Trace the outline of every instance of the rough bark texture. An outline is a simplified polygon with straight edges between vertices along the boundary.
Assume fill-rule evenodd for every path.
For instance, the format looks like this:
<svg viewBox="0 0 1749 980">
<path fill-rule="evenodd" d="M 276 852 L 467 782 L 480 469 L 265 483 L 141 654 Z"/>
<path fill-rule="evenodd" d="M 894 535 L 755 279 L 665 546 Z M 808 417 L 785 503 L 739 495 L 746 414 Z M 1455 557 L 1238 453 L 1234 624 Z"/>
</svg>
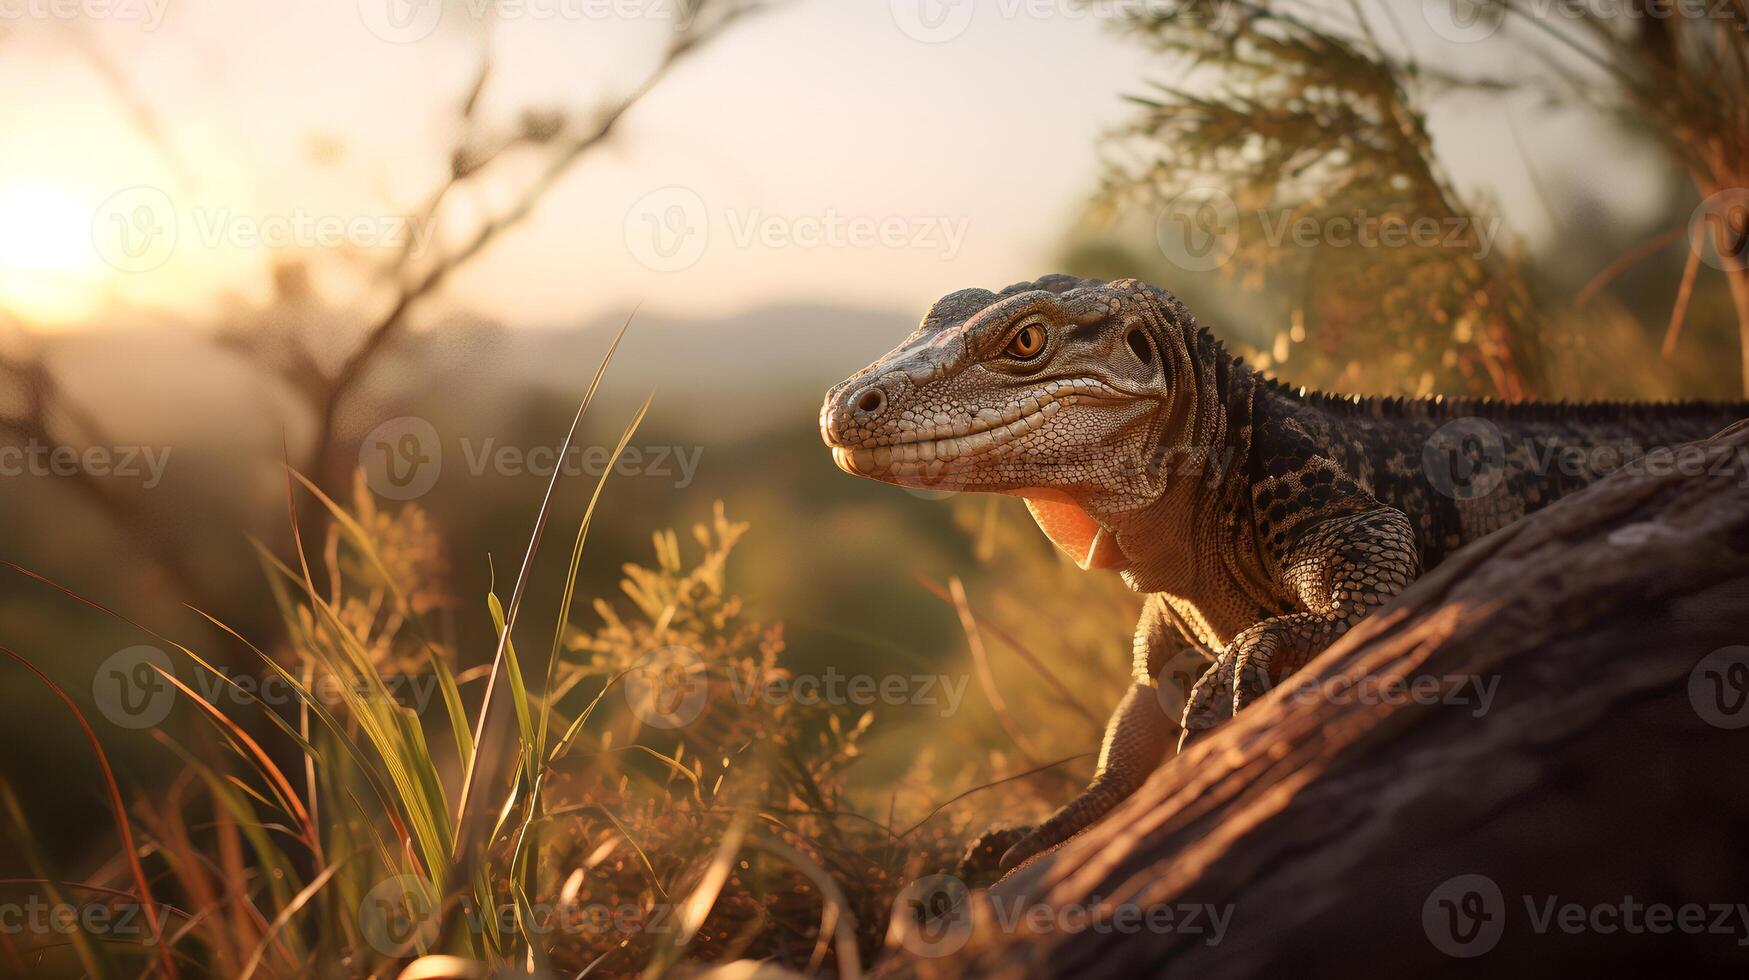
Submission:
<svg viewBox="0 0 1749 980">
<path fill-rule="evenodd" d="M 1704 473 L 1669 471 L 1647 459 L 1454 555 L 1277 690 L 1161 769 L 1139 794 L 1085 834 L 1038 858 L 969 903 L 970 916 L 898 931 L 910 950 L 884 966 L 884 975 L 1104 977 L 1510 974 L 1686 968 L 1741 969 L 1749 960 L 1749 686 L 1749 646 L 1749 615 L 1749 427 L 1739 424 L 1708 443 Z M 1439 698 L 1378 697 L 1380 681 L 1444 691 Z M 1217 942 L 1210 909 L 1228 918 Z"/>
</svg>

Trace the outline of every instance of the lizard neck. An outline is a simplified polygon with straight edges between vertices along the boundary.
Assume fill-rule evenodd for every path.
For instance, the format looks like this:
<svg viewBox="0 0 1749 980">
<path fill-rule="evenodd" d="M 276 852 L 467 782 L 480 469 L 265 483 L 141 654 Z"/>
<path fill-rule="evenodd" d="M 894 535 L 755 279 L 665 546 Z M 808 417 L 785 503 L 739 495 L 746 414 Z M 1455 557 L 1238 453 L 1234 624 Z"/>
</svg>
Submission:
<svg viewBox="0 0 1749 980">
<path fill-rule="evenodd" d="M 1169 343 L 1164 345 L 1170 376 L 1178 387 L 1159 420 L 1152 457 L 1145 464 L 1160 490 L 1151 501 L 1128 509 L 1096 515 L 1114 535 L 1129 561 L 1121 574 L 1134 591 L 1189 597 L 1230 579 L 1235 534 L 1249 535 L 1249 521 L 1235 520 L 1246 506 L 1243 481 L 1236 478 L 1249 454 L 1257 375 L 1186 316 L 1166 330 Z"/>
</svg>

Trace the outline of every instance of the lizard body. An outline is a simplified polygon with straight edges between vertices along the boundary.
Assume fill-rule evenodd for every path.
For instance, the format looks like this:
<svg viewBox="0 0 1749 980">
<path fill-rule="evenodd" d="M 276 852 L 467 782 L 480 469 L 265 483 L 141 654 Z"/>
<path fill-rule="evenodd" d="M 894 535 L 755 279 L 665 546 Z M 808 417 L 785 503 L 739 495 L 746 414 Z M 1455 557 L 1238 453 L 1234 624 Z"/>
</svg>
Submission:
<svg viewBox="0 0 1749 980">
<path fill-rule="evenodd" d="M 1639 454 L 1704 438 L 1749 413 L 1749 404 L 1504 403 L 1470 398 L 1363 398 L 1294 390 L 1235 360 L 1170 293 L 1135 280 L 1104 282 L 1052 276 L 997 291 L 962 290 L 938 300 L 904 344 L 828 392 L 820 413 L 821 434 L 846 472 L 901 485 L 1022 495 L 1043 530 L 1083 568 L 1116 569 L 1132 589 L 1147 596 L 1133 645 L 1133 685 L 1109 720 L 1093 784 L 1004 854 L 1004 869 L 1079 832 L 1138 788 L 1171 748 L 1231 717 L 1453 551 L 1576 489 Z"/>
</svg>

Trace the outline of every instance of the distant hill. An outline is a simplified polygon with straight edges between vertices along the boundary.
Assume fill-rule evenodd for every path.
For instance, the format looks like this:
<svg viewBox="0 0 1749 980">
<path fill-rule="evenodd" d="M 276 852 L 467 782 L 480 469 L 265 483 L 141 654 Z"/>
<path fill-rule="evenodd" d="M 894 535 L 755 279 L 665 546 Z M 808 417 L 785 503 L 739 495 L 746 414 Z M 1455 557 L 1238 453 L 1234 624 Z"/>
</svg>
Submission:
<svg viewBox="0 0 1749 980">
<path fill-rule="evenodd" d="M 751 310 L 714 320 L 681 319 L 639 312 L 614 362 L 601 396 L 605 405 L 636 403 L 656 388 L 655 420 L 685 425 L 700 438 L 753 436 L 814 421 L 808 404 L 836 382 L 896 344 L 913 328 L 919 313 L 807 306 L 783 306 Z M 49 335 L 40 343 L 73 397 L 130 438 L 164 440 L 221 432 L 238 439 L 280 441 L 273 405 L 291 405 L 289 390 L 265 380 L 256 363 L 281 357 L 291 334 L 315 339 L 327 371 L 338 361 L 350 320 L 328 310 L 276 310 L 225 330 L 223 345 L 190 326 L 95 329 Z M 401 339 L 377 364 L 347 413 L 362 421 L 379 418 L 384 407 L 466 413 L 482 422 L 503 419 L 551 397 L 568 404 L 581 396 L 625 315 L 621 312 L 578 325 L 509 328 L 474 316 L 458 315 Z M 303 435 L 301 413 L 289 414 L 293 443 Z"/>
</svg>

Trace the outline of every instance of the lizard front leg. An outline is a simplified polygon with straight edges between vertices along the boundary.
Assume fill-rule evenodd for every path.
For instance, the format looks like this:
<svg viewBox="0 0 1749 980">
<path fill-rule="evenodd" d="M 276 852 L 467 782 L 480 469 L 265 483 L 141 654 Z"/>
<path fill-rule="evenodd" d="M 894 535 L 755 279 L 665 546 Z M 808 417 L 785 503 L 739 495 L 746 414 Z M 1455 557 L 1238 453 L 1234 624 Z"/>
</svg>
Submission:
<svg viewBox="0 0 1749 980">
<path fill-rule="evenodd" d="M 1411 524 L 1399 510 L 1381 506 L 1355 514 L 1322 522 L 1303 533 L 1284 557 L 1281 585 L 1295 598 L 1298 611 L 1264 620 L 1238 633 L 1193 689 L 1185 712 L 1179 746 L 1221 723 L 1262 695 L 1277 681 L 1303 666 L 1360 620 L 1401 591 L 1420 573 Z"/>
<path fill-rule="evenodd" d="M 1095 775 L 1087 788 L 1004 853 L 999 866 L 1004 873 L 1039 852 L 1065 841 L 1098 820 L 1137 790 L 1166 757 L 1176 727 L 1165 705 L 1172 692 L 1156 688 L 1156 679 L 1170 677 L 1179 660 L 1195 653 L 1168 620 L 1161 596 L 1150 597 L 1137 628 L 1134 643 L 1133 684 L 1107 722 Z"/>
</svg>

